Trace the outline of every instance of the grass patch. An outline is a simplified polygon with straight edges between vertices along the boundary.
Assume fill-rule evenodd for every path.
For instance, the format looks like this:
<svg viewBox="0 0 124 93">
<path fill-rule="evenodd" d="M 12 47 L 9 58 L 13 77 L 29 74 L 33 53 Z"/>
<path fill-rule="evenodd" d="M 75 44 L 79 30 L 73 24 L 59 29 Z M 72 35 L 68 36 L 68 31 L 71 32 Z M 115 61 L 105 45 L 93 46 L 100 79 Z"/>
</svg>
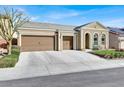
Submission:
<svg viewBox="0 0 124 93">
<path fill-rule="evenodd" d="M 12 50 L 12 54 L 11 55 L 7 55 L 1 58 L 0 61 L 0 68 L 3 68 L 14 67 L 18 60 L 19 54 L 19 49 L 17 48 L 13 48 Z"/>
<path fill-rule="evenodd" d="M 124 51 L 120 51 L 112 50 L 96 50 L 93 52 L 92 53 L 101 57 L 108 58 L 108 59 L 119 58 L 124 58 Z"/>
<path fill-rule="evenodd" d="M 94 53 L 96 54 L 107 55 L 105 54 L 110 55 L 112 55 L 110 54 L 117 52 L 114 50 L 95 50 Z"/>
</svg>

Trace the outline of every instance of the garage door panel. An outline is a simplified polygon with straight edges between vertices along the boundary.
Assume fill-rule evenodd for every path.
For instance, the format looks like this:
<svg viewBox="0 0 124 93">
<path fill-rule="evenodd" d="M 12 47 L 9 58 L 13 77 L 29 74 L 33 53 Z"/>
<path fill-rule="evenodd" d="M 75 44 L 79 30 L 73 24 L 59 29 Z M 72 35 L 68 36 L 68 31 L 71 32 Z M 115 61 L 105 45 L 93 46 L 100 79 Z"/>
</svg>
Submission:
<svg viewBox="0 0 124 93">
<path fill-rule="evenodd" d="M 50 48 L 45 48 L 33 47 L 25 47 L 21 48 L 22 52 L 27 51 L 46 51 L 55 50 Z"/>
<path fill-rule="evenodd" d="M 22 43 L 21 50 L 24 51 L 41 51 L 50 50 L 54 50 L 54 36 L 22 36 Z"/>
</svg>

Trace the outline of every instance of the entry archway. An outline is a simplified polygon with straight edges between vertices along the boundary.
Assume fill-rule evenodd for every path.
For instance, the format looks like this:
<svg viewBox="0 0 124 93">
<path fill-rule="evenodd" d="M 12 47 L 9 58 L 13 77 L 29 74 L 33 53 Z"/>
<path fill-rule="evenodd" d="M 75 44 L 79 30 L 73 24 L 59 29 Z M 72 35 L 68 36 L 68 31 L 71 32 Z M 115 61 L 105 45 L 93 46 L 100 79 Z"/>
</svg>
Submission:
<svg viewBox="0 0 124 93">
<path fill-rule="evenodd" d="M 85 35 L 85 49 L 90 49 L 90 35 L 91 34 L 87 33 Z"/>
</svg>

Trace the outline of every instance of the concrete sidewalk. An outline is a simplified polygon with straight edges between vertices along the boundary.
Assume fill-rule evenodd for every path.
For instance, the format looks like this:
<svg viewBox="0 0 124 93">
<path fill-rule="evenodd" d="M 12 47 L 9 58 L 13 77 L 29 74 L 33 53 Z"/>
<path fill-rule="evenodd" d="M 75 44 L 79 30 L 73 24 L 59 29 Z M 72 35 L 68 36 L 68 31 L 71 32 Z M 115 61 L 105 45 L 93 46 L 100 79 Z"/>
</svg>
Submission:
<svg viewBox="0 0 124 93">
<path fill-rule="evenodd" d="M 33 77 L 42 76 L 52 75 L 68 73 L 79 72 L 92 70 L 105 69 L 109 68 L 124 67 L 124 59 L 122 60 L 106 60 L 99 57 L 85 52 L 77 51 L 45 51 L 43 52 L 23 52 L 20 54 L 19 61 L 16 66 L 15 68 L 0 69 L 0 80 L 6 80 L 17 79 Z"/>
</svg>

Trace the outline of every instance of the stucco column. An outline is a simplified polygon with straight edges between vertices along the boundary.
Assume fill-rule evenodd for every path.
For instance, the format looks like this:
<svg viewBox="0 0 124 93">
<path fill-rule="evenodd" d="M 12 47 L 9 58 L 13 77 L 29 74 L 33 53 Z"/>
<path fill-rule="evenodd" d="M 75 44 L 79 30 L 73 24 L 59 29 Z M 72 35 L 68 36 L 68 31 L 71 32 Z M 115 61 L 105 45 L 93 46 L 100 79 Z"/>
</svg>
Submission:
<svg viewBox="0 0 124 93">
<path fill-rule="evenodd" d="M 74 33 L 73 40 L 73 49 L 76 50 L 77 42 L 77 33 Z"/>
<path fill-rule="evenodd" d="M 93 39 L 94 35 L 94 34 L 91 30 L 90 32 L 90 49 L 93 49 L 94 37 Z"/>
<path fill-rule="evenodd" d="M 61 49 L 61 33 L 62 32 L 58 31 L 58 51 L 62 50 Z"/>
<path fill-rule="evenodd" d="M 102 45 L 102 41 L 101 40 L 102 36 L 102 32 L 98 33 L 98 48 L 100 48 L 101 50 Z"/>
<path fill-rule="evenodd" d="M 81 28 L 80 35 L 80 49 L 83 50 L 84 48 L 84 40 L 85 42 L 83 31 Z"/>
<path fill-rule="evenodd" d="M 21 47 L 21 34 L 19 34 L 18 37 L 18 42 L 17 42 L 19 47 Z"/>
<path fill-rule="evenodd" d="M 63 34 L 61 32 L 60 37 L 61 45 L 60 43 L 61 46 L 61 50 L 63 50 Z"/>
<path fill-rule="evenodd" d="M 107 32 L 106 35 L 106 49 L 109 49 L 109 32 Z"/>
<path fill-rule="evenodd" d="M 55 41 L 54 39 L 55 43 L 55 49 L 57 52 L 58 48 L 58 32 L 55 32 Z"/>
</svg>

